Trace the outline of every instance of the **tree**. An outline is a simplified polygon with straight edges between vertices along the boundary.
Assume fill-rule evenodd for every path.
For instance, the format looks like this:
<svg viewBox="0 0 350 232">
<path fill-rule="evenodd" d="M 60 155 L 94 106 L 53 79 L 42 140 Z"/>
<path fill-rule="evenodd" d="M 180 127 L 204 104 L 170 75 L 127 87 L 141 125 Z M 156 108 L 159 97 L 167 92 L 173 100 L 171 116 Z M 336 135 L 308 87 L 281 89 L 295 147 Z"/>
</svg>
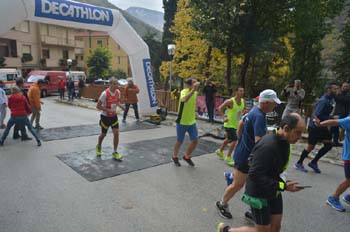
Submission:
<svg viewBox="0 0 350 232">
<path fill-rule="evenodd" d="M 152 31 L 148 31 L 143 37 L 143 39 L 147 44 L 149 47 L 150 55 L 154 72 L 154 77 L 155 81 L 159 81 L 160 79 L 160 75 L 159 68 L 161 64 L 161 60 L 159 52 L 161 48 L 161 43 L 157 40 L 156 39 L 156 34 L 151 32 Z"/>
<path fill-rule="evenodd" d="M 112 55 L 110 51 L 105 48 L 101 47 L 98 47 L 88 56 L 87 63 L 89 75 L 90 76 L 92 77 L 105 79 L 107 78 L 109 74 L 110 66 Z"/>
<path fill-rule="evenodd" d="M 121 79 L 127 79 L 127 74 L 121 69 L 117 69 L 115 70 L 110 70 L 110 73 L 108 73 L 112 76 L 115 76 L 118 80 Z"/>
<path fill-rule="evenodd" d="M 168 61 L 171 59 L 170 58 L 167 51 L 167 45 L 170 44 L 174 43 L 175 36 L 174 35 L 170 30 L 170 28 L 173 24 L 173 22 L 177 8 L 177 1 L 179 0 L 163 0 L 164 15 L 164 19 L 163 34 L 161 47 L 160 56 L 162 61 Z"/>
</svg>

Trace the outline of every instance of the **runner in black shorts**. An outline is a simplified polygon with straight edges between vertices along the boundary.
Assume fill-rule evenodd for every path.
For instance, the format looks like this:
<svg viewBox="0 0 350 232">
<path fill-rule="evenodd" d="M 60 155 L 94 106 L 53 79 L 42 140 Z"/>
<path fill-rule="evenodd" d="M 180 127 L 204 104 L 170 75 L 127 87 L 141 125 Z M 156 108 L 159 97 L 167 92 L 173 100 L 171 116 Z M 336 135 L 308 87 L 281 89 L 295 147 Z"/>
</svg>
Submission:
<svg viewBox="0 0 350 232">
<path fill-rule="evenodd" d="M 304 149 L 298 161 L 294 166 L 297 169 L 303 172 L 308 172 L 308 170 L 304 168 L 303 162 L 310 152 L 314 149 L 317 142 L 322 142 L 324 145 L 318 152 L 315 157 L 308 165 L 311 168 L 317 173 L 321 173 L 321 171 L 318 167 L 317 161 L 322 158 L 326 153 L 332 149 L 332 138 L 330 132 L 327 128 L 320 128 L 314 125 L 314 119 L 319 119 L 320 121 L 324 121 L 330 119 L 330 115 L 333 109 L 333 99 L 336 94 L 337 90 L 337 86 L 335 82 L 331 82 L 326 85 L 326 92 L 315 105 L 314 111 L 310 119 L 309 124 L 308 130 L 309 134 L 308 141 L 308 145 L 306 149 Z"/>
<path fill-rule="evenodd" d="M 105 134 L 107 133 L 109 127 L 111 127 L 113 129 L 119 129 L 119 123 L 118 118 L 117 116 L 113 117 L 109 117 L 102 115 L 100 115 L 100 120 L 99 124 L 101 127 L 101 132 Z"/>
<path fill-rule="evenodd" d="M 286 191 L 296 192 L 304 189 L 297 186 L 299 182 L 293 181 L 289 181 L 285 182 L 279 175 L 287 168 L 290 158 L 290 144 L 294 144 L 300 139 L 305 127 L 304 121 L 301 116 L 295 113 L 291 113 L 283 118 L 278 133 L 272 133 L 263 137 L 260 142 L 255 145 L 251 153 L 251 158 L 249 171 L 244 194 L 242 200 L 251 207 L 255 220 L 255 227 L 249 227 L 231 228 L 223 223 L 219 223 L 217 227 L 217 232 L 250 231 L 260 232 L 271 231 L 277 232 L 281 230 L 281 225 L 283 209 L 283 204 L 281 192 Z"/>
</svg>

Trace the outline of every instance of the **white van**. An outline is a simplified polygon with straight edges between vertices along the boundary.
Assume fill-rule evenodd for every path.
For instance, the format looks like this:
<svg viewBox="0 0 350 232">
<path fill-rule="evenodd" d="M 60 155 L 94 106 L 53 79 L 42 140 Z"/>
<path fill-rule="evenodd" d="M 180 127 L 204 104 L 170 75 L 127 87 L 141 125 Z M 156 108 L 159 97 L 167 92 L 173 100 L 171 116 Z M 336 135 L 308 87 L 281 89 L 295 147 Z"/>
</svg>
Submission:
<svg viewBox="0 0 350 232">
<path fill-rule="evenodd" d="M 11 88 L 16 85 L 16 80 L 18 77 L 22 77 L 22 74 L 20 70 L 12 69 L 0 69 L 0 80 L 2 80 L 5 84 L 5 88 L 3 89 L 7 92 L 5 93 L 10 93 Z"/>
</svg>

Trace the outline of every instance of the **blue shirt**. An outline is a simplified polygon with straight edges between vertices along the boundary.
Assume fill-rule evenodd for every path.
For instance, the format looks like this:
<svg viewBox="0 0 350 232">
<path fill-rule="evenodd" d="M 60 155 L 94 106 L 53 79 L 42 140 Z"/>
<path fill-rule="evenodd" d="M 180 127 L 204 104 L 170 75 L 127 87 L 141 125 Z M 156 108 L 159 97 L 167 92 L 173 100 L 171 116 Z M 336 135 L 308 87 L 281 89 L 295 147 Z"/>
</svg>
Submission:
<svg viewBox="0 0 350 232">
<path fill-rule="evenodd" d="M 342 159 L 346 161 L 349 161 L 350 159 L 350 118 L 348 115 L 348 117 L 341 119 L 338 120 L 338 123 L 341 125 L 339 126 L 345 130 L 345 139 L 343 145 Z"/>
<path fill-rule="evenodd" d="M 309 127 L 315 128 L 315 125 L 313 121 L 313 120 L 315 116 L 322 122 L 323 121 L 330 119 L 330 115 L 333 110 L 333 98 L 326 94 L 324 94 L 319 100 L 316 104 L 312 115 L 310 118 L 309 123 Z"/>
<path fill-rule="evenodd" d="M 262 112 L 260 108 L 254 107 L 247 115 L 244 120 L 244 125 L 242 133 L 234 152 L 234 159 L 235 163 L 240 163 L 240 164 L 248 162 L 248 158 L 255 144 L 255 136 L 263 137 L 266 133 L 267 129 L 266 122 L 266 114 Z"/>
</svg>

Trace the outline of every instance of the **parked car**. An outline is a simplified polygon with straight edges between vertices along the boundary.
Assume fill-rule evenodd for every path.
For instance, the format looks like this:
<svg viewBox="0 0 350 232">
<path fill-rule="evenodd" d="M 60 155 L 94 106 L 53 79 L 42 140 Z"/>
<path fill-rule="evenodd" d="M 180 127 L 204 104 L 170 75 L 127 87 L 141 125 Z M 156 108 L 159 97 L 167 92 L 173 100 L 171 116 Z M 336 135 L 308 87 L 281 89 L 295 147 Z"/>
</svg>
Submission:
<svg viewBox="0 0 350 232">
<path fill-rule="evenodd" d="M 53 93 L 58 93 L 58 83 L 60 78 L 63 78 L 66 82 L 66 72 L 64 71 L 56 71 L 38 70 L 34 70 L 29 73 L 26 81 L 23 86 L 23 88 L 27 91 L 33 83 L 40 79 L 44 80 L 44 84 L 41 89 L 41 97 L 45 97 L 52 94 Z"/>
<path fill-rule="evenodd" d="M 73 78 L 74 84 L 77 89 L 78 87 L 79 80 L 80 78 L 83 79 L 85 82 L 86 80 L 86 76 L 85 72 L 81 71 L 69 71 L 71 72 L 66 72 L 66 76 L 68 77 L 69 76 Z"/>
<path fill-rule="evenodd" d="M 16 80 L 18 77 L 22 77 L 22 74 L 20 70 L 12 69 L 0 69 L 0 80 L 1 80 L 5 83 L 5 87 L 4 89 L 7 94 L 9 94 L 11 90 L 12 87 L 15 86 L 16 82 Z"/>
<path fill-rule="evenodd" d="M 109 85 L 109 80 L 99 79 L 96 80 L 92 83 L 95 85 Z"/>
</svg>

